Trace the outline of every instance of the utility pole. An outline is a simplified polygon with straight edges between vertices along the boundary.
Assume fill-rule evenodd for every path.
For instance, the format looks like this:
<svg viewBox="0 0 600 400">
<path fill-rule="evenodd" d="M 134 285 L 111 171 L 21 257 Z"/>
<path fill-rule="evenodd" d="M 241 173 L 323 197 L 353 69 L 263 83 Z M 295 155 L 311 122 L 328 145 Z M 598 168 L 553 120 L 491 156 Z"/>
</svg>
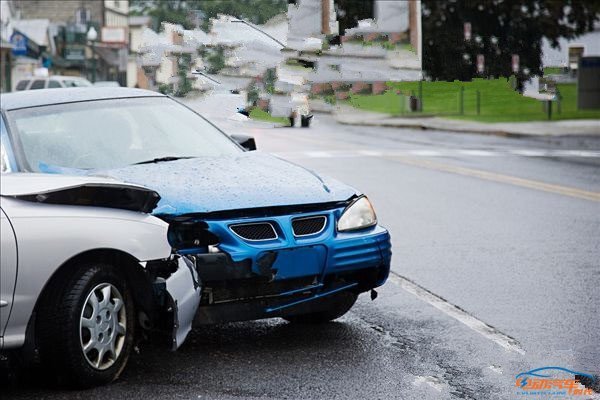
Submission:
<svg viewBox="0 0 600 400">
<path fill-rule="evenodd" d="M 329 23 L 329 18 L 331 10 L 330 5 L 330 0 L 321 0 L 322 11 L 321 20 L 321 32 L 326 35 L 327 35 L 331 33 Z"/>
</svg>

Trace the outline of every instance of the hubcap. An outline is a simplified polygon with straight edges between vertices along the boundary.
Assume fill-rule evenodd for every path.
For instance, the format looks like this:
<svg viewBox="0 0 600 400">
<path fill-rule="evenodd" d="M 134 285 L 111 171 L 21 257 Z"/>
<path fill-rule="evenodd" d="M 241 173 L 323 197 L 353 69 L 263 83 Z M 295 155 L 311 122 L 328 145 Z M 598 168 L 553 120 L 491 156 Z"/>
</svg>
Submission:
<svg viewBox="0 0 600 400">
<path fill-rule="evenodd" d="M 95 369 L 102 370 L 109 368 L 117 360 L 123 349 L 126 332 L 126 311 L 123 298 L 116 287 L 108 283 L 101 283 L 91 290 L 86 299 L 80 318 L 80 342 L 83 353 L 88 363 Z"/>
</svg>

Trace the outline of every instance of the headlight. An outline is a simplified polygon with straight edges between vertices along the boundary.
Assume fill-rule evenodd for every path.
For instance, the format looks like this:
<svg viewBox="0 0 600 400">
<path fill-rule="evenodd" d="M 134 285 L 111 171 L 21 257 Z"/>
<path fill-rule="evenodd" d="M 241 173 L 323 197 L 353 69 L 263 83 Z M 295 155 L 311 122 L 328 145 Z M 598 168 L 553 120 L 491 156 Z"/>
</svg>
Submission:
<svg viewBox="0 0 600 400">
<path fill-rule="evenodd" d="M 338 221 L 337 226 L 338 231 L 342 232 L 345 231 L 349 231 L 363 229 L 377 224 L 377 220 L 375 212 L 370 202 L 367 197 L 362 196 L 349 205 L 344 211 Z"/>
</svg>

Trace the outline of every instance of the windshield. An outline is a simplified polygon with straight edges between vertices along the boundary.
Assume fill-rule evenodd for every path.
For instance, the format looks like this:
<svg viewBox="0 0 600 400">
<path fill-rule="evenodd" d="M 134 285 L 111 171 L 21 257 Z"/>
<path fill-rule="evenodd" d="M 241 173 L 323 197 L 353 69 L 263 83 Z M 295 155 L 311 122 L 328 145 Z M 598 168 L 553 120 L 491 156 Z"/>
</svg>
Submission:
<svg viewBox="0 0 600 400">
<path fill-rule="evenodd" d="M 55 105 L 16 110 L 8 113 L 12 132 L 20 142 L 22 153 L 30 170 L 44 172 L 58 168 L 93 169 L 111 169 L 159 158 L 172 157 L 215 157 L 237 153 L 242 151 L 234 142 L 202 117 L 170 98 L 143 98 L 115 99 Z"/>
</svg>

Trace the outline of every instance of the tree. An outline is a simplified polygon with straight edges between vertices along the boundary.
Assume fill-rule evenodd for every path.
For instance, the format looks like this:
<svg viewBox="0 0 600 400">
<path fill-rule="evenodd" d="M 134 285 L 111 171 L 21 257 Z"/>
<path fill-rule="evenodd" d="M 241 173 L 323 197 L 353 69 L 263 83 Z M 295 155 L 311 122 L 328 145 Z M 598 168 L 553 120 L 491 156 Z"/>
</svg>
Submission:
<svg viewBox="0 0 600 400">
<path fill-rule="evenodd" d="M 287 11 L 287 0 L 194 0 L 189 2 L 191 8 L 200 9 L 205 15 L 205 22 L 207 23 L 210 18 L 215 18 L 219 14 L 224 14 L 234 16 L 248 21 L 255 24 L 263 24 L 273 17 Z M 208 24 L 204 24 L 204 28 L 208 28 Z"/>
<path fill-rule="evenodd" d="M 191 55 L 188 53 L 184 53 L 178 56 L 178 67 L 177 74 L 179 78 L 176 90 L 174 94 L 179 97 L 183 97 L 192 90 L 192 84 L 188 76 L 190 71 L 191 63 Z"/>
<path fill-rule="evenodd" d="M 346 30 L 356 27 L 359 20 L 369 19 L 374 18 L 374 0 L 336 0 L 335 2 L 336 14 L 339 25 L 339 35 L 343 36 Z"/>
<path fill-rule="evenodd" d="M 207 56 L 205 58 L 208 64 L 207 72 L 210 74 L 216 74 L 220 72 L 226 65 L 225 50 L 223 46 L 217 44 L 211 51 L 207 52 Z"/>
<path fill-rule="evenodd" d="M 478 75 L 476 64 L 477 55 L 482 54 L 485 59 L 485 70 L 482 76 L 512 76 L 511 59 L 513 54 L 518 54 L 520 61 L 520 68 L 516 75 L 520 87 L 532 75 L 542 75 L 542 39 L 546 38 L 553 47 L 557 47 L 559 38 L 573 39 L 586 32 L 593 30 L 594 23 L 600 19 L 600 2 L 588 2 L 577 0 L 503 0 L 473 0 L 455 1 L 422 0 L 423 70 L 434 80 L 470 80 Z M 464 22 L 471 22 L 472 37 L 469 41 L 464 38 Z"/>
<path fill-rule="evenodd" d="M 209 30 L 208 21 L 220 14 L 225 14 L 244 19 L 256 24 L 262 24 L 271 18 L 287 11 L 287 0 L 131 0 L 130 4 L 133 14 L 149 15 L 153 17 L 156 28 L 164 21 L 179 24 L 188 29 L 195 28 L 193 12 L 201 11 L 205 18 L 201 28 Z"/>
<path fill-rule="evenodd" d="M 152 17 L 153 21 L 153 26 L 156 31 L 160 29 L 162 22 L 167 22 L 181 25 L 186 29 L 190 29 L 194 27 L 192 22 L 189 17 L 188 4 L 190 2 L 183 0 L 131 0 L 130 4 L 131 10 L 130 14 L 135 15 L 147 15 Z"/>
</svg>

